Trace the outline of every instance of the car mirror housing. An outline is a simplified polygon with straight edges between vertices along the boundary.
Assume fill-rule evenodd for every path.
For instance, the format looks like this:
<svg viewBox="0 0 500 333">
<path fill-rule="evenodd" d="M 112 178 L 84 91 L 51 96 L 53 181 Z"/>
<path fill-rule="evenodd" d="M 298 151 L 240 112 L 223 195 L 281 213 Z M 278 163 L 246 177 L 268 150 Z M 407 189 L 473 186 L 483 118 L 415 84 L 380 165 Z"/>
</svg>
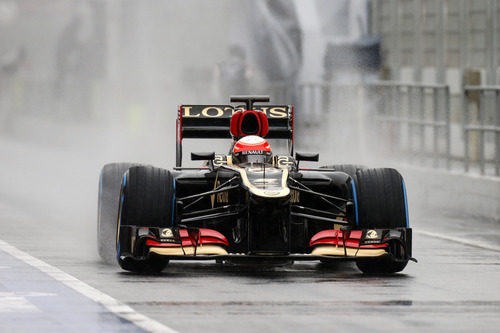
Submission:
<svg viewBox="0 0 500 333">
<path fill-rule="evenodd" d="M 295 159 L 298 161 L 309 161 L 318 162 L 319 160 L 319 154 L 317 153 L 303 153 L 297 152 L 295 155 Z"/>
<path fill-rule="evenodd" d="M 200 160 L 206 160 L 213 161 L 215 158 L 215 152 L 192 152 L 191 155 L 191 160 L 195 161 Z"/>
</svg>

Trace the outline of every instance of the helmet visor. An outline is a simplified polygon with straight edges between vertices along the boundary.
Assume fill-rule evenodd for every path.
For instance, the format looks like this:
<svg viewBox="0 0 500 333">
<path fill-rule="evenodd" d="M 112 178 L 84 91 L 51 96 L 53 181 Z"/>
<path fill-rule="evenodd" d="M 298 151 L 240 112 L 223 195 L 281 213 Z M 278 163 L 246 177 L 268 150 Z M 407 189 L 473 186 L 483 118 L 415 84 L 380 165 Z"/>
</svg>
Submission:
<svg viewBox="0 0 500 333">
<path fill-rule="evenodd" d="M 260 164 L 271 163 L 272 159 L 272 157 L 270 153 L 265 153 L 261 154 L 238 154 L 237 159 L 238 160 L 240 164 Z"/>
</svg>

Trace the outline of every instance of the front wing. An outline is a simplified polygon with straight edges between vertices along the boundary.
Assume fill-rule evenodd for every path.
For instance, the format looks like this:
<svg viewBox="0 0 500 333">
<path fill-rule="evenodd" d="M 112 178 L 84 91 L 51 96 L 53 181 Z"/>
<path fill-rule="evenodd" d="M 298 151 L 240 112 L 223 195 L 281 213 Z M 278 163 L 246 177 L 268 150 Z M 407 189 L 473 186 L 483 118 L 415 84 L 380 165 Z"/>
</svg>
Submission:
<svg viewBox="0 0 500 333">
<path fill-rule="evenodd" d="M 160 256 L 169 260 L 223 260 L 242 261 L 275 260 L 306 261 L 355 260 L 361 258 L 379 258 L 383 256 L 391 256 L 396 260 L 406 261 L 411 259 L 412 228 L 390 229 L 340 230 L 324 230 L 316 234 L 310 241 L 310 252 L 302 253 L 268 253 L 237 253 L 231 252 L 231 246 L 225 236 L 215 230 L 199 228 L 150 228 L 130 226 L 120 226 L 120 233 L 126 237 L 121 237 L 118 246 L 119 260 L 128 262 L 143 261 L 152 256 Z"/>
</svg>

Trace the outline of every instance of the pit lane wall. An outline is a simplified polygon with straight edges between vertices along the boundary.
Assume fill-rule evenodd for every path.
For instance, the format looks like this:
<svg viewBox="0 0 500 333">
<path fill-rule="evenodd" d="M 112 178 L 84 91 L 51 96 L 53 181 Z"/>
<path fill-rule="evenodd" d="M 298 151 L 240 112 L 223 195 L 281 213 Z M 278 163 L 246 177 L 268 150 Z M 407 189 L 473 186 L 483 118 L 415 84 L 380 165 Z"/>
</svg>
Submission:
<svg viewBox="0 0 500 333">
<path fill-rule="evenodd" d="M 454 216 L 475 217 L 483 219 L 494 220 L 500 223 L 500 178 L 470 175 L 458 172 L 409 167 L 398 168 L 405 178 L 408 193 L 409 209 L 411 215 L 421 216 L 438 210 L 442 213 L 449 214 Z"/>
</svg>

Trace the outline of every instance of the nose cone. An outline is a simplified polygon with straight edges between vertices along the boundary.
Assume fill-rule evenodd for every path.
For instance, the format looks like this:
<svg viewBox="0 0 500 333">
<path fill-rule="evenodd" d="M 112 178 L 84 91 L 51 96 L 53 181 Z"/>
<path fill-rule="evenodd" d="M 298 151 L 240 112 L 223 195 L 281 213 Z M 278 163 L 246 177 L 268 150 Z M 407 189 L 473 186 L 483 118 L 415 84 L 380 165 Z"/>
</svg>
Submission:
<svg viewBox="0 0 500 333">
<path fill-rule="evenodd" d="M 264 198 L 283 198 L 290 195 L 290 190 L 287 185 L 288 171 L 287 169 L 281 169 L 270 167 L 258 166 L 260 167 L 249 167 L 244 170 L 243 185 L 247 187 L 249 191 L 252 195 Z"/>
<path fill-rule="evenodd" d="M 250 188 L 249 191 L 251 194 L 264 198 L 282 198 L 286 197 L 290 195 L 290 190 L 287 188 L 283 188 L 279 190 L 266 190 L 254 189 Z"/>
</svg>

